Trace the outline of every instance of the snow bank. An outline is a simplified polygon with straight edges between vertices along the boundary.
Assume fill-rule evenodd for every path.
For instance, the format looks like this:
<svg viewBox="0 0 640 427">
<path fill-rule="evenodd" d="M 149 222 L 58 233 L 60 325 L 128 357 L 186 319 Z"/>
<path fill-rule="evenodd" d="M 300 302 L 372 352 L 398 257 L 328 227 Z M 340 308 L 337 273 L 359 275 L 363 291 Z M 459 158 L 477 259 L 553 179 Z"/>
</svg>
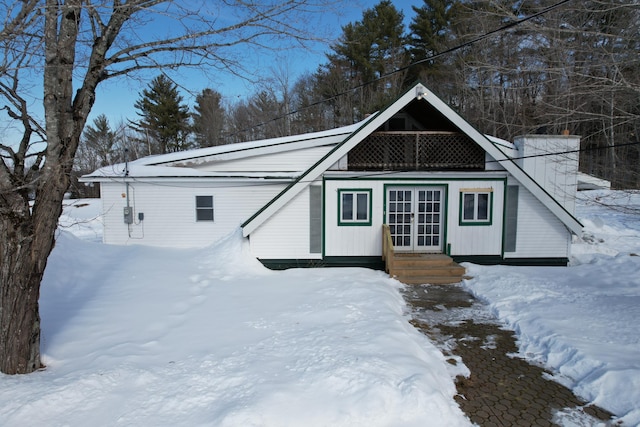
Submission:
<svg viewBox="0 0 640 427">
<path fill-rule="evenodd" d="M 508 326 L 516 331 L 521 355 L 552 369 L 557 380 L 573 389 L 578 395 L 620 416 L 625 423 L 632 425 L 640 424 L 640 334 L 637 323 L 640 318 L 640 243 L 640 195 L 621 192 L 581 192 L 582 199 L 578 201 L 578 216 L 585 226 L 584 239 L 575 242 L 572 248 L 573 258 L 569 268 L 511 267 L 501 266 L 487 267 L 467 265 L 470 275 L 475 277 L 465 283 L 476 295 L 487 300 L 493 310 Z"/>
</svg>

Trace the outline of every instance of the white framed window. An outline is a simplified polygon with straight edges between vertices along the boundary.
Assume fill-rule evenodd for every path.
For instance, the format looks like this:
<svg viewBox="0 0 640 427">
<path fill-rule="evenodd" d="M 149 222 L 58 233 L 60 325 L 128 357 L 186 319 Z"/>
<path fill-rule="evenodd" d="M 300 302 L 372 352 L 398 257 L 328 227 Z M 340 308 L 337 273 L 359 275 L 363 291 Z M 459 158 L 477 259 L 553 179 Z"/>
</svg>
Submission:
<svg viewBox="0 0 640 427">
<path fill-rule="evenodd" d="M 486 190 L 464 191 L 460 191 L 460 225 L 492 225 L 492 215 L 493 193 L 491 189 Z"/>
<path fill-rule="evenodd" d="M 196 216 L 196 221 L 214 221 L 214 211 L 213 196 L 195 196 Z"/>
<path fill-rule="evenodd" d="M 371 201 L 372 189 L 340 189 L 338 192 L 338 226 L 349 226 L 354 225 L 371 226 Z"/>
</svg>

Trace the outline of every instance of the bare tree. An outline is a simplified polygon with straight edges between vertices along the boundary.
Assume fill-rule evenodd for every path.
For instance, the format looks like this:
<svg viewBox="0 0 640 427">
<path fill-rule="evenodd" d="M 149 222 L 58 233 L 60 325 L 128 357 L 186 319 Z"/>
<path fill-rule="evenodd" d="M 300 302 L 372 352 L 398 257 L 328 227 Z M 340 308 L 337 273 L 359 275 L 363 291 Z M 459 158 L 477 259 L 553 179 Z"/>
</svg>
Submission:
<svg viewBox="0 0 640 427">
<path fill-rule="evenodd" d="M 148 0 L 25 0 L 20 2 L 0 0 L 0 51 L 0 94 L 3 111 L 21 132 L 16 143 L 2 142 L 0 150 L 0 371 L 10 374 L 31 372 L 42 367 L 40 356 L 40 322 L 38 304 L 40 285 L 49 255 L 54 245 L 58 217 L 61 213 L 63 196 L 68 187 L 78 145 L 96 96 L 96 88 L 106 80 L 151 70 L 193 65 L 242 74 L 242 64 L 230 49 L 240 45 L 258 49 L 277 45 L 276 38 L 298 46 L 310 37 L 305 28 L 316 28 L 304 21 L 313 12 L 326 12 L 330 0 L 314 1 L 309 0 L 200 2 Z M 37 83 L 43 87 L 42 100 L 44 124 L 40 122 L 29 98 Z M 158 32 L 143 31 L 161 20 L 166 34 L 158 38 Z M 35 75 L 44 76 L 40 83 L 29 79 Z M 36 194 L 31 208 L 29 197 L 31 189 Z"/>
<path fill-rule="evenodd" d="M 446 64 L 455 68 L 449 74 L 451 79 L 458 79 L 459 101 L 451 102 L 473 123 L 485 132 L 507 139 L 526 133 L 560 133 L 566 129 L 582 137 L 581 167 L 585 171 L 610 180 L 618 187 L 638 187 L 638 165 L 637 131 L 640 121 L 640 108 L 637 100 L 640 92 L 640 3 L 621 0 L 581 0 L 567 3 L 542 0 L 522 2 L 480 0 L 473 2 L 459 2 L 451 26 L 452 36 L 460 44 L 474 40 L 473 45 L 458 49 L 446 58 Z M 433 88 L 441 94 L 443 85 Z"/>
</svg>

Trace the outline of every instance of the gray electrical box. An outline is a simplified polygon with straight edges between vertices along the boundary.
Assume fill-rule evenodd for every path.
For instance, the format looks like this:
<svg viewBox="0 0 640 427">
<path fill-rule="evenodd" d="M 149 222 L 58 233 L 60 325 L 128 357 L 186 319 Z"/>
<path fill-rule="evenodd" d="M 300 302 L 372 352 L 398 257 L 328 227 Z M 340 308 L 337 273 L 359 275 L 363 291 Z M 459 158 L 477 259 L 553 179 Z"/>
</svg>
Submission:
<svg viewBox="0 0 640 427">
<path fill-rule="evenodd" d="M 124 223 L 127 224 L 132 224 L 133 222 L 133 209 L 134 208 L 126 206 L 128 207 L 124 207 L 123 213 L 124 219 Z"/>
</svg>

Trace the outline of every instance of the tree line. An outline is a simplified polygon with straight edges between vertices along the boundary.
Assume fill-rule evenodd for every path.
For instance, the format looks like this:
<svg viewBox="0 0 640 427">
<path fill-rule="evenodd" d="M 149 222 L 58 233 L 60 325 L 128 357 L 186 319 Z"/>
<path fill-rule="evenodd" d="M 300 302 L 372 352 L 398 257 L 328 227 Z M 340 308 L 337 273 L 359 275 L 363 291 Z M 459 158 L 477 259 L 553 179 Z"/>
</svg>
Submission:
<svg viewBox="0 0 640 427">
<path fill-rule="evenodd" d="M 84 172 L 122 159 L 124 145 L 128 145 L 130 158 L 146 155 L 317 131 L 353 123 L 383 107 L 416 81 L 421 81 L 481 131 L 508 140 L 526 133 L 560 134 L 565 131 L 582 136 L 581 167 L 583 171 L 611 180 L 616 186 L 636 188 L 640 187 L 638 134 L 640 128 L 640 7 L 638 3 L 615 0 L 578 0 L 553 3 L 543 0 L 521 2 L 501 1 L 425 0 L 421 7 L 413 7 L 414 15 L 407 28 L 403 14 L 388 0 L 384 0 L 363 12 L 361 20 L 346 25 L 326 56 L 326 62 L 290 83 L 290 77 L 282 68 L 257 87 L 253 97 L 231 104 L 225 103 L 220 92 L 208 87 L 196 96 L 193 112 L 188 109 L 174 82 L 164 75 L 156 77 L 135 103 L 139 119 L 119 126 L 118 132 L 110 129 L 104 116 L 99 116 L 86 131 L 80 148 L 79 169 Z"/>
</svg>

